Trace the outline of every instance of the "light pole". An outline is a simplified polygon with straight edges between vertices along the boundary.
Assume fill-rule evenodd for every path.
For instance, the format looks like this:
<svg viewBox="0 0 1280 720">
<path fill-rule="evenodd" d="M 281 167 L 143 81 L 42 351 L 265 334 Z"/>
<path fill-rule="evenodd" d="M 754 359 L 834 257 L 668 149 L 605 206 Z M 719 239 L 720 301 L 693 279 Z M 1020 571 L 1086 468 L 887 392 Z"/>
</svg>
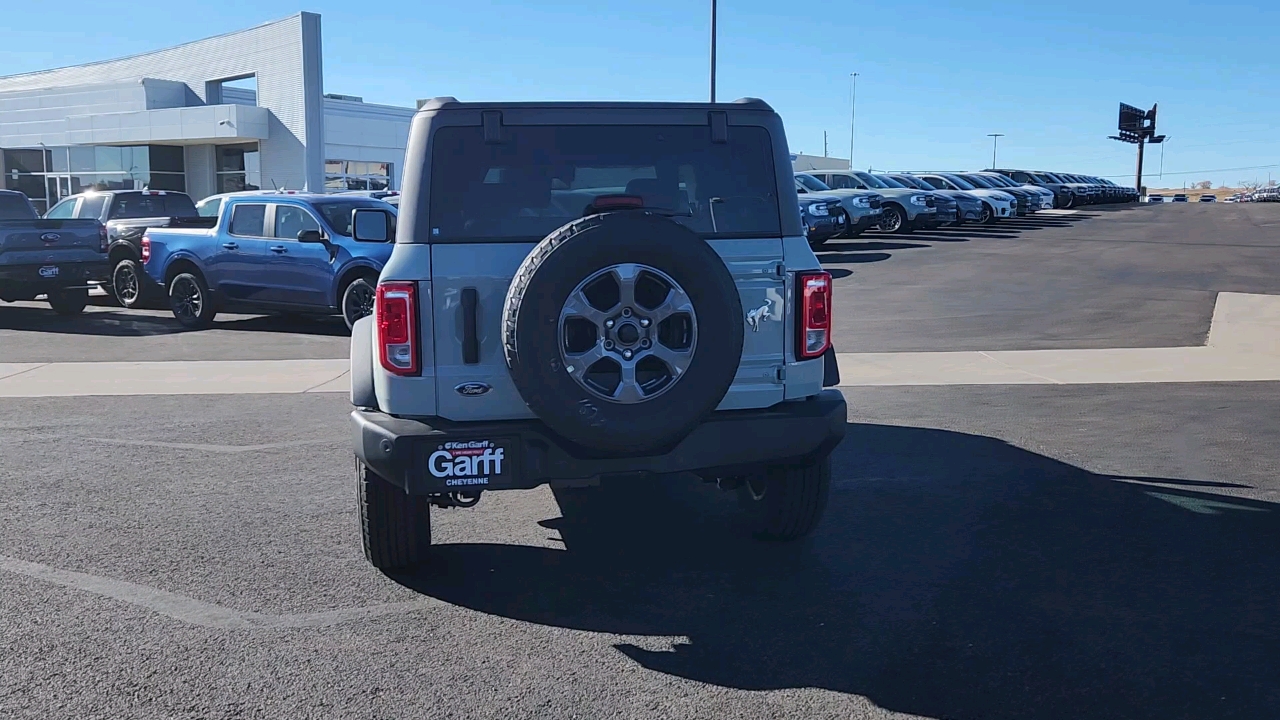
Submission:
<svg viewBox="0 0 1280 720">
<path fill-rule="evenodd" d="M 710 63 L 710 100 L 712 103 L 716 102 L 716 71 L 717 49 L 717 0 L 711 0 Z"/>
<path fill-rule="evenodd" d="M 855 72 L 850 74 L 851 82 L 850 86 L 851 108 L 851 128 L 850 151 L 850 170 L 854 170 L 854 156 L 856 128 L 856 79 L 860 73 Z"/>
<path fill-rule="evenodd" d="M 48 171 L 47 148 L 43 142 L 37 142 L 41 148 L 42 164 L 42 174 L 41 181 L 44 186 L 46 195 L 45 200 L 45 205 L 46 211 L 51 207 L 48 188 Z"/>
<path fill-rule="evenodd" d="M 1001 133 L 992 133 L 987 135 L 993 138 L 993 152 L 992 169 L 994 170 L 997 166 L 997 148 L 998 138 L 1005 135 Z"/>
<path fill-rule="evenodd" d="M 1160 167 L 1158 176 L 1162 180 L 1163 169 L 1164 149 L 1164 142 L 1161 143 L 1161 148 Z M 1165 135 L 1165 141 L 1168 141 L 1169 136 Z"/>
</svg>

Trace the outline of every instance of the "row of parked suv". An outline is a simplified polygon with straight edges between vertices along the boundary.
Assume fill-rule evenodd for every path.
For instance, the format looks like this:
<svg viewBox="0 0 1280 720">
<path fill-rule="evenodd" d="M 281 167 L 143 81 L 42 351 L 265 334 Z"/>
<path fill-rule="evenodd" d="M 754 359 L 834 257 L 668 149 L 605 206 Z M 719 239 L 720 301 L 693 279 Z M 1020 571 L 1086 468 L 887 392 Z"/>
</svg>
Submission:
<svg viewBox="0 0 1280 720">
<path fill-rule="evenodd" d="M 88 192 L 64 198 L 40 218 L 24 195 L 6 190 L 0 193 L 0 301 L 32 300 L 43 294 L 59 314 L 77 314 L 85 308 L 91 287 L 102 286 L 122 307 L 131 308 L 165 301 L 182 324 L 193 328 L 208 327 L 218 310 L 299 314 L 340 314 L 349 326 L 372 311 L 377 279 L 390 253 L 397 212 L 392 204 L 369 194 L 313 194 L 284 191 L 232 193 L 205 198 L 198 204 L 182 192 L 137 190 Z M 363 222 L 365 243 L 353 240 L 353 224 Z"/>
<path fill-rule="evenodd" d="M 795 173 L 795 184 L 810 245 L 816 247 L 835 237 L 854 237 L 873 227 L 883 232 L 902 233 L 970 223 L 992 224 L 1006 218 L 1023 217 L 1044 209 L 1071 208 L 1088 204 L 1134 202 L 1138 192 L 1098 178 L 1017 170 L 989 170 L 970 172 L 867 172 L 851 170 L 826 170 Z"/>
</svg>

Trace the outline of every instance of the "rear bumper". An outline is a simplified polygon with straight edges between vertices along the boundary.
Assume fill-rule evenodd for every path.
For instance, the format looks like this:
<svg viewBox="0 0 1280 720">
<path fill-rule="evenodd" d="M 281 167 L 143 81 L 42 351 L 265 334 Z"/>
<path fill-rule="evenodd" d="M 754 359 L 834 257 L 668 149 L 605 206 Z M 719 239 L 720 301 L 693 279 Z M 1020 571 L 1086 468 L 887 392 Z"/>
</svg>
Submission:
<svg viewBox="0 0 1280 720">
<path fill-rule="evenodd" d="M 40 294 L 50 290 L 83 287 L 88 288 L 92 282 L 103 282 L 110 278 L 110 264 L 105 258 L 99 261 L 59 263 L 55 261 L 41 264 L 0 265 L 0 294 L 10 296 Z"/>
<path fill-rule="evenodd" d="M 811 398 L 759 410 L 715 412 L 667 453 L 632 457 L 602 456 L 559 439 L 539 421 L 457 423 L 441 419 L 417 420 L 398 418 L 380 412 L 357 409 L 351 413 L 355 454 L 365 465 L 410 494 L 429 494 L 463 490 L 527 489 L 551 482 L 573 484 L 609 476 L 644 476 L 688 472 L 707 472 L 723 475 L 740 474 L 765 464 L 802 459 L 829 454 L 844 437 L 847 412 L 844 396 L 837 390 L 827 390 Z M 449 442 L 468 442 L 502 446 L 511 465 L 504 478 L 485 477 L 482 482 L 469 480 L 464 484 L 437 476 L 429 471 L 431 456 Z"/>
</svg>

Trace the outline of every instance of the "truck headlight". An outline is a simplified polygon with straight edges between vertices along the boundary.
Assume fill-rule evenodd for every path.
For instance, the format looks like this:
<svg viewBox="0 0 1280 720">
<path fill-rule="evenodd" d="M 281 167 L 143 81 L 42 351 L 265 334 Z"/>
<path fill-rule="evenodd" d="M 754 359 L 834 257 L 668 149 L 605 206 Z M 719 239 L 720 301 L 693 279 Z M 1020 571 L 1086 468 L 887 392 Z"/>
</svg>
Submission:
<svg viewBox="0 0 1280 720">
<path fill-rule="evenodd" d="M 808 211 L 810 215 L 817 217 L 825 217 L 829 215 L 828 209 L 826 205 L 821 203 L 815 203 L 808 206 Z"/>
<path fill-rule="evenodd" d="M 858 197 L 853 199 L 853 206 L 861 208 L 870 208 L 871 204 L 869 197 Z"/>
<path fill-rule="evenodd" d="M 922 195 L 912 196 L 909 200 L 911 204 L 923 207 L 927 205 L 927 197 Z"/>
</svg>

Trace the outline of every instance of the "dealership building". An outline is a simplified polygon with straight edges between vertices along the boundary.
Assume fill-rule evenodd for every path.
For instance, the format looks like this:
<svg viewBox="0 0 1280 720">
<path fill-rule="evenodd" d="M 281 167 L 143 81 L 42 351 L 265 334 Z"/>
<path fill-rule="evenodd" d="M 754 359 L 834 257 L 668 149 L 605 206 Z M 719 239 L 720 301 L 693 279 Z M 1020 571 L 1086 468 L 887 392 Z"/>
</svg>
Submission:
<svg viewBox="0 0 1280 720">
<path fill-rule="evenodd" d="M 139 55 L 77 66 L 0 77 L 0 167 L 4 188 L 22 191 L 43 211 L 63 197 L 90 189 L 161 189 L 185 191 L 197 199 L 213 194 L 247 189 L 274 188 L 333 192 L 350 189 L 395 189 L 399 185 L 409 124 L 416 109 L 364 103 L 359 97 L 324 93 L 320 15 L 302 12 L 294 16 L 248 29 Z"/>
</svg>

